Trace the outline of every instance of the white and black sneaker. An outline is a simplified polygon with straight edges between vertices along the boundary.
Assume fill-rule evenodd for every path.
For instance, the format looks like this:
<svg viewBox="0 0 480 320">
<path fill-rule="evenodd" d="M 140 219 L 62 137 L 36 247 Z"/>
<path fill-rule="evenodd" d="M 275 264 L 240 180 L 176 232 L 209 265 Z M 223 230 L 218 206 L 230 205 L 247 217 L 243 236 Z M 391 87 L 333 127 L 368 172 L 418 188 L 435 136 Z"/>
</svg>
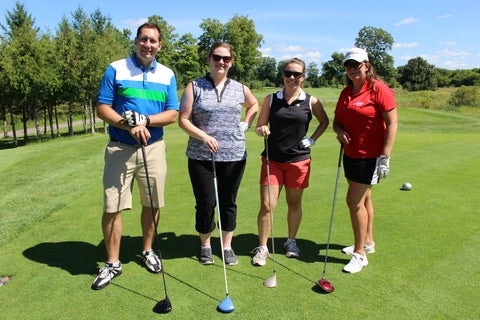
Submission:
<svg viewBox="0 0 480 320">
<path fill-rule="evenodd" d="M 105 262 L 105 265 L 100 269 L 98 274 L 96 278 L 94 280 L 91 286 L 92 290 L 99 290 L 104 288 L 108 285 L 109 285 L 112 279 L 121 275 L 122 273 L 122 266 L 120 261 L 116 264 Z"/>
<path fill-rule="evenodd" d="M 146 266 L 148 270 L 154 273 L 160 273 L 162 269 L 162 266 L 159 257 L 151 250 L 142 253 L 142 259 Z"/>
</svg>

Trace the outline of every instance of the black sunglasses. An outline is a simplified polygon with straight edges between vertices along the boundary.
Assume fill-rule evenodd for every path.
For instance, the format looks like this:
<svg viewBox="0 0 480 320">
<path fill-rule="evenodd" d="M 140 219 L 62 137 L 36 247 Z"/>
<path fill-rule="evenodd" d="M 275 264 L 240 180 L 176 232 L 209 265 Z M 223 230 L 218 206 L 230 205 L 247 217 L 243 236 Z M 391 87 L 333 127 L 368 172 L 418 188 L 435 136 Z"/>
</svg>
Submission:
<svg viewBox="0 0 480 320">
<path fill-rule="evenodd" d="M 304 74 L 301 72 L 290 71 L 284 70 L 284 77 L 290 78 L 293 74 L 294 78 L 298 78 L 302 76 Z"/>
<path fill-rule="evenodd" d="M 347 69 L 359 69 L 363 64 L 363 62 L 359 62 L 355 60 L 348 60 L 344 63 L 344 67 Z"/>
<path fill-rule="evenodd" d="M 212 59 L 216 62 L 220 62 L 218 61 L 222 60 L 225 62 L 223 63 L 227 63 L 231 62 L 232 58 L 231 56 L 222 56 L 214 54 L 212 54 Z"/>
</svg>

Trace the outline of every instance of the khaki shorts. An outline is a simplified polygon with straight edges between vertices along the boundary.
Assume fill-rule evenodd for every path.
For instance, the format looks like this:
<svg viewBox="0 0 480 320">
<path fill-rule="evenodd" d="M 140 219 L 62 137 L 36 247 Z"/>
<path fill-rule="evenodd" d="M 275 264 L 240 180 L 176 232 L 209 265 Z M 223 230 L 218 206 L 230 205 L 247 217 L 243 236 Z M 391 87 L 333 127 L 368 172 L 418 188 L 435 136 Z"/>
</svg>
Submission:
<svg viewBox="0 0 480 320">
<path fill-rule="evenodd" d="M 110 141 L 107 146 L 105 152 L 105 162 L 103 178 L 104 194 L 104 212 L 109 213 L 119 212 L 123 210 L 132 209 L 132 191 L 134 177 L 137 182 L 142 206 L 150 207 L 150 200 L 143 159 L 142 150 L 140 146 L 131 145 Z M 147 159 L 150 182 L 153 204 L 155 208 L 160 208 L 164 206 L 164 192 L 167 169 L 165 147 L 165 142 L 161 140 L 145 146 L 145 151 Z"/>
</svg>

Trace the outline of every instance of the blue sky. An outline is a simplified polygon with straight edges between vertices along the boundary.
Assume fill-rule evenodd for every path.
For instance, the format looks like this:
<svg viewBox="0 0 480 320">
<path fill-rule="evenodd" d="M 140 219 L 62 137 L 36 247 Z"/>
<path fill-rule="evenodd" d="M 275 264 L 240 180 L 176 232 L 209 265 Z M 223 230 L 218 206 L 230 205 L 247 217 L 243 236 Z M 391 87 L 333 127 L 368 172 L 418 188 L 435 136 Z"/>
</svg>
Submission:
<svg viewBox="0 0 480 320">
<path fill-rule="evenodd" d="M 190 33 L 197 37 L 202 33 L 199 24 L 206 18 L 215 18 L 224 23 L 231 19 L 235 14 L 246 16 L 254 21 L 257 32 L 263 36 L 264 43 L 260 49 L 263 55 L 274 57 L 279 61 L 290 57 L 299 57 L 308 62 L 316 62 L 318 66 L 331 59 L 331 54 L 335 52 L 345 53 L 354 43 L 360 29 L 367 26 L 383 29 L 392 35 L 394 42 L 392 50 L 388 53 L 394 57 L 395 66 L 406 65 L 409 59 L 421 57 L 437 67 L 449 69 L 471 69 L 480 67 L 480 2 L 476 0 L 424 0 L 385 1 L 345 1 L 302 0 L 290 1 L 234 0 L 226 1 L 192 0 L 174 1 L 76 0 L 19 0 L 34 19 L 37 27 L 44 31 L 54 32 L 63 16 L 71 20 L 71 15 L 80 5 L 88 15 L 98 8 L 105 15 L 109 16 L 116 27 L 120 29 L 129 28 L 134 30 L 151 15 L 160 15 L 172 26 L 179 35 Z M 0 0 L 0 23 L 4 26 L 6 13 L 13 10 L 16 0 Z"/>
</svg>

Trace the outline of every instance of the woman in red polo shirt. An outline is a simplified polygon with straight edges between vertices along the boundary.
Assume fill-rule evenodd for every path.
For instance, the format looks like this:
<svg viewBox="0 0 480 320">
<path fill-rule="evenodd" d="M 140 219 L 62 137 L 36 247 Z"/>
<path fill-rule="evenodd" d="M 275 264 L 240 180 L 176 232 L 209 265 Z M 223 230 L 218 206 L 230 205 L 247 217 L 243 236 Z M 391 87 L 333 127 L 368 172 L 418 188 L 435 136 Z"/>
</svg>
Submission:
<svg viewBox="0 0 480 320">
<path fill-rule="evenodd" d="M 374 210 L 371 192 L 371 187 L 387 176 L 389 172 L 389 161 L 397 130 L 397 114 L 394 93 L 386 84 L 379 79 L 369 61 L 367 52 L 360 48 L 352 48 L 345 56 L 344 63 L 347 79 L 347 85 L 342 91 L 336 106 L 333 127 L 339 141 L 344 147 L 343 161 L 345 176 L 348 182 L 346 201 L 349 209 L 354 236 L 354 245 L 344 248 L 342 252 L 353 255 L 350 261 L 343 269 L 347 273 L 355 273 L 360 271 L 369 263 L 365 253 L 372 253 L 376 250 L 373 238 L 373 224 Z"/>
</svg>

